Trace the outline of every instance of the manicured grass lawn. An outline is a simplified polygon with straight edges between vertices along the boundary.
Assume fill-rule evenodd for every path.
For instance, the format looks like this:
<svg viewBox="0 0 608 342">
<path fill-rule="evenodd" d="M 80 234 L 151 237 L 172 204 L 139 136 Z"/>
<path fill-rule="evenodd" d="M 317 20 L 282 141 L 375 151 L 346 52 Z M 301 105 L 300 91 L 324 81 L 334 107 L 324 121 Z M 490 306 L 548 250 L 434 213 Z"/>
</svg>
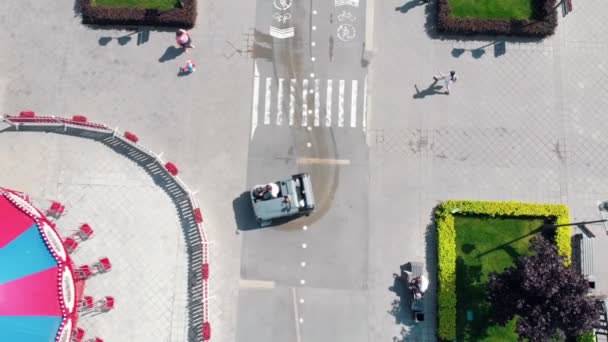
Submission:
<svg viewBox="0 0 608 342">
<path fill-rule="evenodd" d="M 153 9 L 166 10 L 176 8 L 178 1 L 176 0 L 93 0 L 92 2 L 93 6 L 113 7 L 124 8 L 138 8 Z"/>
<path fill-rule="evenodd" d="M 509 266 L 513 265 L 515 259 L 521 256 L 530 254 L 529 247 L 529 240 L 538 234 L 537 230 L 543 223 L 543 219 L 508 218 L 490 217 L 476 217 L 455 215 L 455 220 L 457 265 L 456 263 L 457 327 L 457 335 L 458 341 L 483 341 L 488 342 L 517 341 L 517 335 L 515 331 L 515 319 L 505 326 L 492 325 L 488 320 L 490 307 L 486 301 L 486 288 L 489 272 L 500 272 Z M 472 311 L 474 320 L 468 321 L 467 316 L 467 311 Z"/>
<path fill-rule="evenodd" d="M 491 18 L 504 19 L 532 19 L 532 14 L 533 2 L 537 0 L 449 0 L 451 15 L 455 17 Z"/>
</svg>

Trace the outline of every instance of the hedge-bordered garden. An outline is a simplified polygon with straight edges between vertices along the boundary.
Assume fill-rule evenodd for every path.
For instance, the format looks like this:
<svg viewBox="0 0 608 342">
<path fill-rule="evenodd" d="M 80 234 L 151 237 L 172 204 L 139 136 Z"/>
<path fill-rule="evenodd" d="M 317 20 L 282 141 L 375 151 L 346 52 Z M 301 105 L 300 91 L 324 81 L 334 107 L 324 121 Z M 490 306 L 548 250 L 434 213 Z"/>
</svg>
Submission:
<svg viewBox="0 0 608 342">
<path fill-rule="evenodd" d="M 454 215 L 483 215 L 493 217 L 497 216 L 514 217 L 539 217 L 555 219 L 556 224 L 570 223 L 568 206 L 557 204 L 540 204 L 513 202 L 456 201 L 447 201 L 440 204 L 435 211 L 435 216 L 437 224 L 438 240 L 438 331 L 439 338 L 452 341 L 456 336 L 456 233 Z M 556 229 L 555 240 L 559 253 L 566 258 L 567 262 L 570 262 L 572 253 L 571 242 L 571 229 L 568 225 Z"/>
<path fill-rule="evenodd" d="M 451 12 L 449 0 L 437 0 L 437 31 L 444 33 L 467 34 L 471 35 L 476 34 L 509 35 L 542 38 L 553 34 L 557 25 L 557 21 L 556 0 L 533 0 L 532 19 L 495 19 L 464 17 L 455 17 Z"/>
<path fill-rule="evenodd" d="M 163 26 L 185 28 L 192 28 L 195 23 L 197 11 L 196 0 L 180 0 L 180 5 L 173 9 L 162 10 L 151 8 L 122 8 L 98 6 L 94 5 L 94 0 L 75 0 L 80 2 L 83 23 L 91 25 L 125 25 L 148 26 Z"/>
</svg>

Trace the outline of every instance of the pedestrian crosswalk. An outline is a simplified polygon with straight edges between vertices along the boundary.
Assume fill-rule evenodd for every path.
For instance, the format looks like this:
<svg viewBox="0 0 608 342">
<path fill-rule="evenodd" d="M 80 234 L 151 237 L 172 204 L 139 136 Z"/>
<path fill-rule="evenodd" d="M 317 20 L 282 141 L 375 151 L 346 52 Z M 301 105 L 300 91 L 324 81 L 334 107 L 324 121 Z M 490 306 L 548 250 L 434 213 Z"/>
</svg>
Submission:
<svg viewBox="0 0 608 342">
<path fill-rule="evenodd" d="M 323 127 L 356 128 L 365 130 L 366 120 L 365 110 L 367 78 L 350 80 L 338 79 L 303 78 L 305 79 L 265 77 L 256 73 L 254 77 L 252 109 L 252 137 L 258 125 L 309 127 Z"/>
</svg>

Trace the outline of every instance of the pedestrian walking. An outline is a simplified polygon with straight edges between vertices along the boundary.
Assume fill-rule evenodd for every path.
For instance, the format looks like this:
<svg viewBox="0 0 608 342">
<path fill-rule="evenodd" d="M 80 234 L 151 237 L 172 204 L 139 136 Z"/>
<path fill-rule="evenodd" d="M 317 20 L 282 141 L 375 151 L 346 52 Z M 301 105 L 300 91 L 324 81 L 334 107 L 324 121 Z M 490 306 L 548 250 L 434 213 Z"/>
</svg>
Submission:
<svg viewBox="0 0 608 342">
<path fill-rule="evenodd" d="M 455 71 L 450 71 L 449 75 L 447 75 L 447 76 L 440 72 L 438 76 L 433 76 L 434 81 L 436 82 L 440 80 L 444 80 L 445 84 L 444 89 L 445 87 L 445 94 L 450 94 L 450 84 L 455 83 L 457 80 L 457 76 Z"/>
<path fill-rule="evenodd" d="M 191 34 L 190 36 L 189 32 L 183 29 L 178 29 L 176 32 L 176 39 L 177 43 L 184 51 L 188 52 L 188 49 L 192 48 L 196 48 L 195 47 L 192 43 Z"/>
</svg>

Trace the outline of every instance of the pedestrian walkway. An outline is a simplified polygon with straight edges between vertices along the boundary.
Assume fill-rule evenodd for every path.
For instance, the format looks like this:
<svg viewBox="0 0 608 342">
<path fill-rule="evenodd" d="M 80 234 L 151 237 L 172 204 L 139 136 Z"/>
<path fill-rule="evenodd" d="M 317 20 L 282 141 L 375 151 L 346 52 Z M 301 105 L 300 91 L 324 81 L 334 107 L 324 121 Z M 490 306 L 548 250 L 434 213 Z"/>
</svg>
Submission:
<svg viewBox="0 0 608 342">
<path fill-rule="evenodd" d="M 359 79 L 330 79 L 308 78 L 301 79 L 264 77 L 256 72 L 254 79 L 252 113 L 252 126 L 254 130 L 259 125 L 318 127 L 359 128 L 364 130 L 366 126 L 366 106 L 367 78 Z"/>
</svg>

